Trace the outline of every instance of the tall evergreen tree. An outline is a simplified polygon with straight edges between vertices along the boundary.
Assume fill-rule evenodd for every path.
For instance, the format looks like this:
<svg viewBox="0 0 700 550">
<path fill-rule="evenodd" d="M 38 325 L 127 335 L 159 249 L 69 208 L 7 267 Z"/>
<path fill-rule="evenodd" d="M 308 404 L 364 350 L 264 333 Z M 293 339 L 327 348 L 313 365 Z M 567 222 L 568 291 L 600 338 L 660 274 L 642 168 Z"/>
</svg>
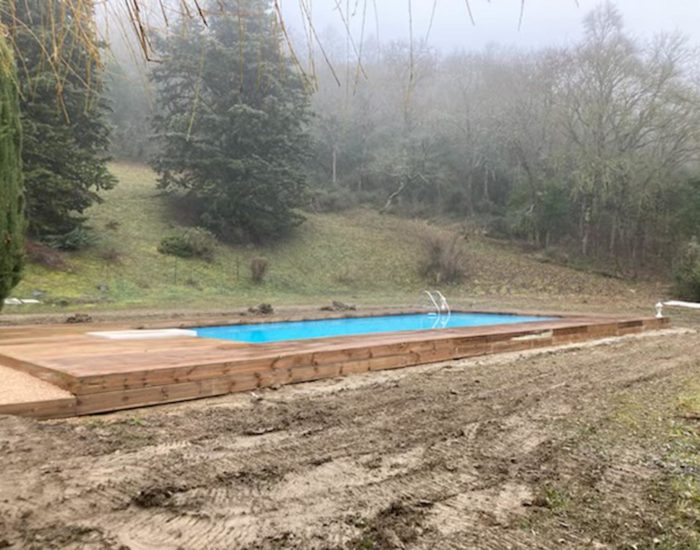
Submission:
<svg viewBox="0 0 700 550">
<path fill-rule="evenodd" d="M 23 238 L 24 227 L 21 168 L 20 125 L 16 74 L 13 56 L 1 33 L 0 35 L 0 310 L 6 296 L 19 281 L 23 260 Z"/>
<path fill-rule="evenodd" d="M 38 237 L 66 234 L 83 223 L 85 209 L 99 200 L 98 191 L 112 187 L 116 183 L 106 167 L 109 130 L 105 117 L 108 109 L 103 96 L 103 79 L 99 49 L 89 49 L 89 44 L 97 44 L 94 26 L 93 3 L 89 0 L 78 2 L 65 2 L 58 0 L 24 0 L 10 3 L 10 9 L 2 11 L 17 56 L 23 135 L 23 160 L 29 232 Z"/>
<path fill-rule="evenodd" d="M 303 218 L 293 209 L 301 205 L 306 184 L 302 166 L 310 145 L 305 127 L 309 115 L 308 94 L 302 77 L 289 57 L 282 51 L 281 36 L 268 0 L 217 0 L 212 2 L 208 28 L 195 20 L 186 20 L 161 45 L 163 61 L 152 72 L 157 87 L 159 112 L 154 118 L 154 127 L 161 143 L 161 151 L 154 162 L 162 188 L 185 190 L 191 202 L 199 207 L 200 223 L 223 238 L 231 240 L 259 240 L 283 236 Z"/>
</svg>

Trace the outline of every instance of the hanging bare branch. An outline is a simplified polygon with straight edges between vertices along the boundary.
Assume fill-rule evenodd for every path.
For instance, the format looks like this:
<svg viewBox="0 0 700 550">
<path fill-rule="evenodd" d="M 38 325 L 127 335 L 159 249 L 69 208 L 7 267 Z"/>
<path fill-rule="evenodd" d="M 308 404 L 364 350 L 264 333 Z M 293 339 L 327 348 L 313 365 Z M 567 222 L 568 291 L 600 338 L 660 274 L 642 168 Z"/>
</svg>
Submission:
<svg viewBox="0 0 700 550">
<path fill-rule="evenodd" d="M 476 25 L 471 8 L 470 2 L 469 0 L 465 0 L 465 2 L 468 14 L 471 22 L 474 26 Z"/>
</svg>

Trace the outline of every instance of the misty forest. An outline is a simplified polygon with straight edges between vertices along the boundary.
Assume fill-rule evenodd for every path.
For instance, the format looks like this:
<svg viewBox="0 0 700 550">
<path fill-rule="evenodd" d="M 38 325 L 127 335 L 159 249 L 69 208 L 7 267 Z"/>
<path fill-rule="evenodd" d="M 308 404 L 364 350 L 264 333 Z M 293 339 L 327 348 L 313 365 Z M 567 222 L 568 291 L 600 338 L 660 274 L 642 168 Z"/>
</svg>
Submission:
<svg viewBox="0 0 700 550">
<path fill-rule="evenodd" d="M 384 217 L 424 220 L 432 226 L 462 226 L 465 232 L 509 243 L 542 260 L 630 279 L 651 278 L 669 283 L 678 297 L 700 300 L 700 54 L 682 34 L 667 34 L 641 40 L 627 33 L 622 15 L 612 3 L 602 3 L 582 18 L 583 38 L 569 46 L 523 51 L 494 45 L 478 51 L 440 52 L 421 39 L 380 43 L 375 38 L 308 28 L 308 37 L 285 27 L 271 1 L 257 0 L 212 2 L 205 18 L 180 14 L 149 35 L 147 61 L 138 34 L 128 31 L 133 22 L 124 16 L 104 31 L 91 2 L 61 3 L 25 0 L 2 12 L 9 50 L 3 56 L 4 79 L 17 82 L 18 94 L 3 93 L 3 210 L 7 210 L 3 259 L 3 296 L 19 281 L 22 235 L 26 233 L 27 260 L 49 270 L 66 264 L 65 252 L 93 249 L 104 231 L 87 214 L 111 190 L 119 193 L 120 167 L 149 166 L 155 173 L 150 200 L 165 202 L 171 231 L 157 242 L 158 254 L 212 260 L 218 247 L 241 247 L 245 251 L 292 243 L 311 215 L 373 212 Z M 465 282 L 474 271 L 463 251 L 470 243 L 436 235 L 415 240 L 420 276 L 445 284 Z M 17 116 L 22 127 L 22 198 L 17 160 Z M 108 263 L 124 253 L 104 245 L 98 260 Z M 266 271 L 268 259 L 255 257 L 259 270 Z M 150 8 L 157 13 L 163 2 L 154 0 Z M 113 230 L 122 221 L 109 219 Z"/>
</svg>

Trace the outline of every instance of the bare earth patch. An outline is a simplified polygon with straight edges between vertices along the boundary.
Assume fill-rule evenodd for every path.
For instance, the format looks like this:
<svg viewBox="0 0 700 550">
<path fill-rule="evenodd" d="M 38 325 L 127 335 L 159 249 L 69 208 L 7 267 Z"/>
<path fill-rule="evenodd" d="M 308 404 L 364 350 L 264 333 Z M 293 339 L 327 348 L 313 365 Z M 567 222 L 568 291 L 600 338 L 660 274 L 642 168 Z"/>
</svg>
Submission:
<svg viewBox="0 0 700 550">
<path fill-rule="evenodd" d="M 0 416 L 0 547 L 41 549 L 62 548 L 222 548 L 565 548 L 642 547 L 690 540 L 670 501 L 663 497 L 671 471 L 668 460 L 668 418 L 674 418 L 677 397 L 700 372 L 700 334 L 673 329 L 663 333 L 611 340 L 606 343 L 482 358 L 318 382 L 252 395 L 238 395 L 101 416 L 46 422 Z"/>
</svg>

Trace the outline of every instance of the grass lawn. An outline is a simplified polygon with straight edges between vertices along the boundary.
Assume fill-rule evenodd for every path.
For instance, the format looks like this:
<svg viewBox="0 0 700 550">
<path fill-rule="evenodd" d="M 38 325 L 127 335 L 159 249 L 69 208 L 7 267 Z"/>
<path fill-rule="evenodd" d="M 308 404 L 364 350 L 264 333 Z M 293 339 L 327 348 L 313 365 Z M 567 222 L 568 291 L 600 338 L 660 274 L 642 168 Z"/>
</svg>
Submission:
<svg viewBox="0 0 700 550">
<path fill-rule="evenodd" d="M 91 208 L 87 213 L 98 242 L 82 252 L 65 254 L 67 269 L 53 270 L 37 265 L 28 265 L 24 279 L 12 295 L 27 299 L 37 291 L 43 292 L 43 305 L 6 309 L 5 313 L 146 308 L 218 308 L 248 306 L 267 301 L 277 305 L 320 303 L 334 299 L 371 304 L 418 304 L 422 289 L 435 285 L 420 276 L 424 235 L 433 232 L 464 231 L 460 226 L 437 225 L 359 209 L 335 214 L 307 214 L 307 220 L 287 240 L 262 247 L 218 245 L 214 262 L 186 260 L 158 253 L 159 241 L 177 228 L 169 216 L 168 201 L 155 187 L 155 174 L 147 167 L 116 162 L 111 168 L 120 181 L 116 188 L 103 194 L 104 202 Z M 640 292 L 640 286 L 542 262 L 512 246 L 484 238 L 475 232 L 465 237 L 468 278 L 462 285 L 442 289 L 453 301 L 489 297 L 556 296 L 581 302 L 582 295 L 609 300 L 628 299 Z M 269 272 L 263 284 L 254 284 L 250 277 L 250 260 L 261 255 L 269 261 Z"/>
<path fill-rule="evenodd" d="M 89 209 L 89 224 L 98 236 L 97 244 L 84 251 L 66 255 L 68 271 L 51 270 L 35 265 L 29 265 L 24 280 L 13 295 L 27 297 L 35 290 L 45 291 L 48 299 L 91 307 L 127 307 L 244 305 L 264 301 L 288 303 L 303 301 L 323 295 L 340 299 L 418 292 L 422 285 L 418 272 L 414 244 L 422 225 L 366 211 L 353 212 L 352 216 L 309 214 L 306 222 L 286 241 L 262 247 L 218 245 L 214 262 L 195 259 L 183 259 L 161 254 L 156 250 L 162 238 L 174 231 L 175 225 L 170 221 L 167 202 L 155 187 L 155 175 L 146 167 L 116 163 L 112 168 L 120 183 L 115 189 L 104 194 L 104 202 Z M 265 282 L 259 286 L 250 280 L 250 260 L 257 256 L 267 257 L 270 267 Z"/>
</svg>

